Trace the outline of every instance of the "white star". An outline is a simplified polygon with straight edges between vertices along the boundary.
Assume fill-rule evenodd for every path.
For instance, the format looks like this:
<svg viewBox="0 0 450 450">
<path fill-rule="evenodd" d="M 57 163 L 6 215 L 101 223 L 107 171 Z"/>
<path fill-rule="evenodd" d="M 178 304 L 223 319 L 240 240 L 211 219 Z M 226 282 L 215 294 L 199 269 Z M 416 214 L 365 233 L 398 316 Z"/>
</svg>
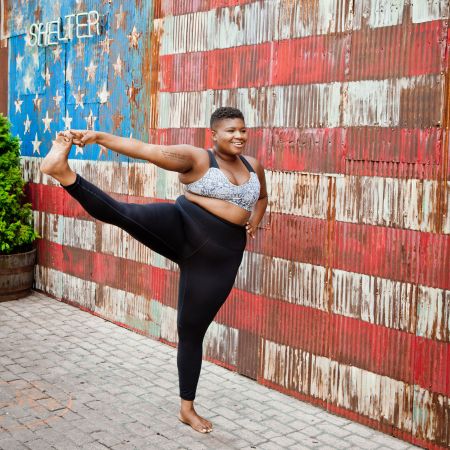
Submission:
<svg viewBox="0 0 450 450">
<path fill-rule="evenodd" d="M 35 98 L 33 100 L 34 105 L 34 109 L 40 111 L 41 109 L 41 107 L 42 99 L 38 97 L 38 95 L 36 92 Z"/>
<path fill-rule="evenodd" d="M 108 149 L 102 145 L 99 145 L 100 148 L 98 158 L 102 158 L 101 157 L 104 153 L 105 157 L 107 157 L 108 151 Z"/>
<path fill-rule="evenodd" d="M 23 20 L 24 18 L 22 13 L 20 9 L 15 14 L 14 20 L 16 29 L 20 29 L 21 28 L 23 24 Z"/>
<path fill-rule="evenodd" d="M 50 125 L 53 119 L 49 118 L 48 113 L 48 111 L 46 111 L 46 117 L 43 119 L 41 120 L 43 121 L 45 126 L 44 133 L 47 131 L 51 132 Z"/>
<path fill-rule="evenodd" d="M 58 108 L 60 108 L 60 104 L 61 100 L 63 97 L 59 95 L 58 91 L 60 90 L 57 90 L 56 92 L 56 96 L 53 97 L 53 101 L 54 100 L 57 107 Z"/>
<path fill-rule="evenodd" d="M 16 59 L 16 69 L 18 70 L 22 70 L 22 64 L 24 57 L 23 55 L 17 54 Z"/>
<path fill-rule="evenodd" d="M 96 116 L 93 116 L 93 113 L 91 108 L 90 111 L 89 115 L 84 117 L 86 121 L 88 130 L 94 130 L 94 124 L 97 118 Z"/>
<path fill-rule="evenodd" d="M 26 34 L 24 39 L 25 41 L 25 46 L 30 46 L 31 36 L 32 35 Z"/>
<path fill-rule="evenodd" d="M 125 17 L 127 13 L 125 12 L 123 12 L 123 7 L 121 3 L 119 10 L 119 12 L 115 14 L 116 18 L 116 29 L 118 30 L 122 25 L 125 19 Z"/>
<path fill-rule="evenodd" d="M 64 122 L 65 126 L 65 130 L 67 130 L 71 128 L 71 123 L 73 119 L 69 116 L 68 111 L 67 109 L 66 112 L 66 116 L 62 119 Z"/>
<path fill-rule="evenodd" d="M 90 66 L 85 67 L 85 71 L 86 70 L 88 74 L 87 79 L 87 81 L 94 81 L 96 70 L 98 66 L 93 64 L 93 63 L 92 59 L 89 65 Z"/>
<path fill-rule="evenodd" d="M 110 46 L 112 41 L 115 39 L 109 38 L 109 30 L 108 32 L 107 30 L 105 39 L 101 41 L 100 42 L 99 44 L 102 49 L 103 53 L 110 54 Z"/>
<path fill-rule="evenodd" d="M 39 149 L 41 142 L 42 141 L 38 141 L 37 133 L 36 133 L 34 142 L 33 140 L 32 142 L 33 146 L 33 154 L 36 153 L 40 154 L 40 149 Z"/>
<path fill-rule="evenodd" d="M 76 57 L 78 58 L 82 58 L 84 53 L 85 45 L 81 39 L 74 47 L 75 47 L 76 53 Z"/>
<path fill-rule="evenodd" d="M 18 138 L 19 147 L 21 147 L 23 142 L 20 138 L 20 136 L 19 135 L 15 136 Z"/>
<path fill-rule="evenodd" d="M 76 103 L 75 109 L 76 109 L 80 106 L 83 110 L 84 109 L 83 98 L 86 95 L 80 91 L 80 86 L 79 84 L 77 93 L 73 94 L 73 95 L 75 99 Z"/>
<path fill-rule="evenodd" d="M 31 90 L 31 84 L 33 80 L 33 79 L 30 75 L 28 71 L 24 77 L 23 76 L 24 90 L 32 91 Z"/>
<path fill-rule="evenodd" d="M 59 17 L 61 15 L 60 12 L 61 6 L 59 1 L 56 1 L 53 5 L 53 16 L 55 17 Z"/>
<path fill-rule="evenodd" d="M 34 47 L 32 56 L 34 64 L 37 67 L 39 67 L 39 51 L 37 46 L 35 47 Z"/>
<path fill-rule="evenodd" d="M 73 73 L 71 63 L 69 62 L 67 66 L 65 75 L 66 81 L 70 84 L 74 83 L 73 82 Z"/>
<path fill-rule="evenodd" d="M 24 122 L 24 134 L 30 133 L 31 120 L 30 122 L 29 117 L 29 116 L 27 113 L 26 120 Z"/>
<path fill-rule="evenodd" d="M 53 51 L 54 61 L 54 62 L 61 61 L 61 57 L 62 49 L 60 45 L 56 45 Z"/>
<path fill-rule="evenodd" d="M 120 55 L 118 55 L 117 60 L 115 64 L 113 64 L 114 72 L 116 76 L 122 76 L 123 62 L 120 57 Z"/>
<path fill-rule="evenodd" d="M 107 102 L 110 95 L 110 93 L 106 88 L 106 80 L 103 85 L 102 90 L 97 92 L 97 94 L 100 100 L 100 103 L 105 103 Z"/>
<path fill-rule="evenodd" d="M 76 151 L 75 155 L 77 155 L 79 153 L 84 154 L 83 149 L 84 148 L 77 145 L 76 146 Z"/>
<path fill-rule="evenodd" d="M 47 66 L 45 73 L 45 75 L 42 75 L 43 79 L 45 80 L 46 86 L 50 86 L 50 83 L 51 75 L 48 67 Z"/>
<path fill-rule="evenodd" d="M 14 103 L 15 105 L 15 113 L 16 113 L 20 112 L 21 114 L 21 106 L 23 103 L 23 101 L 19 99 L 17 99 L 17 101 L 16 99 Z"/>
<path fill-rule="evenodd" d="M 139 39 L 142 34 L 142 32 L 137 32 L 137 30 L 135 26 L 133 26 L 133 28 L 132 33 L 127 36 L 129 40 L 129 47 L 137 49 L 138 47 Z"/>
</svg>

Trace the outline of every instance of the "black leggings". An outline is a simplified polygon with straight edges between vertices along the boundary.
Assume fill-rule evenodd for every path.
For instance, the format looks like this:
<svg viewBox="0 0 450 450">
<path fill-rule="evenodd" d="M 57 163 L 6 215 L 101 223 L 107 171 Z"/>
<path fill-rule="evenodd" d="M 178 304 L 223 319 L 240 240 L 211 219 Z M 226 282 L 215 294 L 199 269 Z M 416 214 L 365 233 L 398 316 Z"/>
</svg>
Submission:
<svg viewBox="0 0 450 450">
<path fill-rule="evenodd" d="M 178 343 L 177 365 L 178 369 L 180 397 L 186 400 L 194 400 L 202 363 L 202 347 L 204 335 L 220 308 L 227 298 L 233 286 L 247 240 L 245 226 L 237 225 L 218 217 L 192 202 L 186 199 L 184 195 L 179 196 L 174 204 L 170 203 L 139 204 L 119 202 L 85 179 L 77 174 L 76 182 L 63 188 L 79 202 L 86 211 L 96 219 L 120 227 L 146 246 L 178 264 L 180 268 L 180 276 L 177 317 Z"/>
</svg>

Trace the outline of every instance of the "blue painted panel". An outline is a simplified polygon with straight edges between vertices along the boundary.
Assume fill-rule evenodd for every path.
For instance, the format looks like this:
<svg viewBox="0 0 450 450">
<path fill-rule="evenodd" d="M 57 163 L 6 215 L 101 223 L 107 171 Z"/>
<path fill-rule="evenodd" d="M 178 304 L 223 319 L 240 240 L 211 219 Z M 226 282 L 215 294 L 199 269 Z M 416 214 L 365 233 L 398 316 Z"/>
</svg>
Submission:
<svg viewBox="0 0 450 450">
<path fill-rule="evenodd" d="M 10 71 L 9 75 L 10 85 L 9 97 L 10 119 L 13 125 L 13 131 L 22 141 L 22 155 L 45 156 L 56 133 L 67 128 L 88 129 L 86 118 L 95 117 L 93 128 L 118 135 L 146 140 L 148 133 L 145 113 L 151 108 L 143 99 L 148 97 L 148 86 L 143 85 L 144 76 L 142 72 L 145 58 L 145 52 L 149 52 L 149 39 L 152 23 L 152 1 L 144 1 L 138 9 L 134 3 L 118 1 L 113 4 L 88 0 L 77 5 L 75 0 L 61 3 L 43 0 L 17 3 L 15 12 L 23 15 L 22 22 L 47 21 L 72 13 L 96 10 L 104 17 L 101 35 L 86 39 L 77 39 L 44 48 L 26 46 L 24 30 L 29 27 L 16 27 L 16 32 L 22 29 L 22 34 L 10 38 Z M 82 150 L 74 148 L 69 157 L 77 159 L 128 161 L 127 157 L 111 152 L 101 152 L 99 146 L 90 146 Z M 15 101 L 22 102 L 16 112 Z"/>
</svg>

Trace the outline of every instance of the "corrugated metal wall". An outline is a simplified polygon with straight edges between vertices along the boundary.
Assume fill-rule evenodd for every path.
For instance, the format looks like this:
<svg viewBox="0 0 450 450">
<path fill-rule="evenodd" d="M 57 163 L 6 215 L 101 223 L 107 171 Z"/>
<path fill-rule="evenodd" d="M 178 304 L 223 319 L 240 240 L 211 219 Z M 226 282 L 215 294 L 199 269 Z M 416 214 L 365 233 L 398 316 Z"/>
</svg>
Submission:
<svg viewBox="0 0 450 450">
<path fill-rule="evenodd" d="M 176 265 L 151 252 L 118 229 L 93 220 L 50 179 L 37 171 L 41 158 L 48 152 L 54 132 L 67 128 L 92 128 L 159 143 L 189 143 L 203 147 L 211 144 L 207 128 L 210 112 L 221 104 L 241 107 L 252 135 L 247 151 L 265 164 L 269 193 L 269 208 L 256 240 L 250 240 L 233 292 L 208 331 L 204 345 L 205 357 L 272 387 L 430 449 L 450 446 L 450 290 L 449 138 L 448 1 L 430 0 L 273 0 L 265 1 L 225 0 L 193 1 L 17 1 L 9 8 L 10 88 L 9 113 L 22 143 L 24 172 L 30 181 L 37 227 L 42 235 L 36 277 L 39 289 L 175 346 L 177 341 L 176 312 L 178 273 Z M 74 149 L 70 156 L 73 168 L 122 200 L 138 202 L 173 201 L 182 191 L 176 174 L 95 146 Z M 107 19 L 101 36 L 37 50 L 26 45 L 26 30 L 32 21 L 46 22 L 62 15 L 96 9 Z"/>
</svg>

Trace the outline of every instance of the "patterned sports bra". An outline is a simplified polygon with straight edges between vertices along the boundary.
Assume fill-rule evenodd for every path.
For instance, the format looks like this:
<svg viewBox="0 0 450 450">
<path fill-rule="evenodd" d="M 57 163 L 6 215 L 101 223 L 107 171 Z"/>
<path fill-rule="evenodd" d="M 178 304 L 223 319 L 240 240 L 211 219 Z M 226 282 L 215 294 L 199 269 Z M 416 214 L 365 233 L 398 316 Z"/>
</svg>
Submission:
<svg viewBox="0 0 450 450">
<path fill-rule="evenodd" d="M 251 212 L 259 198 L 260 192 L 260 183 L 257 174 L 247 160 L 243 156 L 239 155 L 240 158 L 250 172 L 250 177 L 248 181 L 241 185 L 236 185 L 230 182 L 226 175 L 220 169 L 213 153 L 207 149 L 209 155 L 210 165 L 208 170 L 202 178 L 186 185 L 185 189 L 190 192 L 207 197 L 215 198 L 227 201 Z"/>
</svg>

